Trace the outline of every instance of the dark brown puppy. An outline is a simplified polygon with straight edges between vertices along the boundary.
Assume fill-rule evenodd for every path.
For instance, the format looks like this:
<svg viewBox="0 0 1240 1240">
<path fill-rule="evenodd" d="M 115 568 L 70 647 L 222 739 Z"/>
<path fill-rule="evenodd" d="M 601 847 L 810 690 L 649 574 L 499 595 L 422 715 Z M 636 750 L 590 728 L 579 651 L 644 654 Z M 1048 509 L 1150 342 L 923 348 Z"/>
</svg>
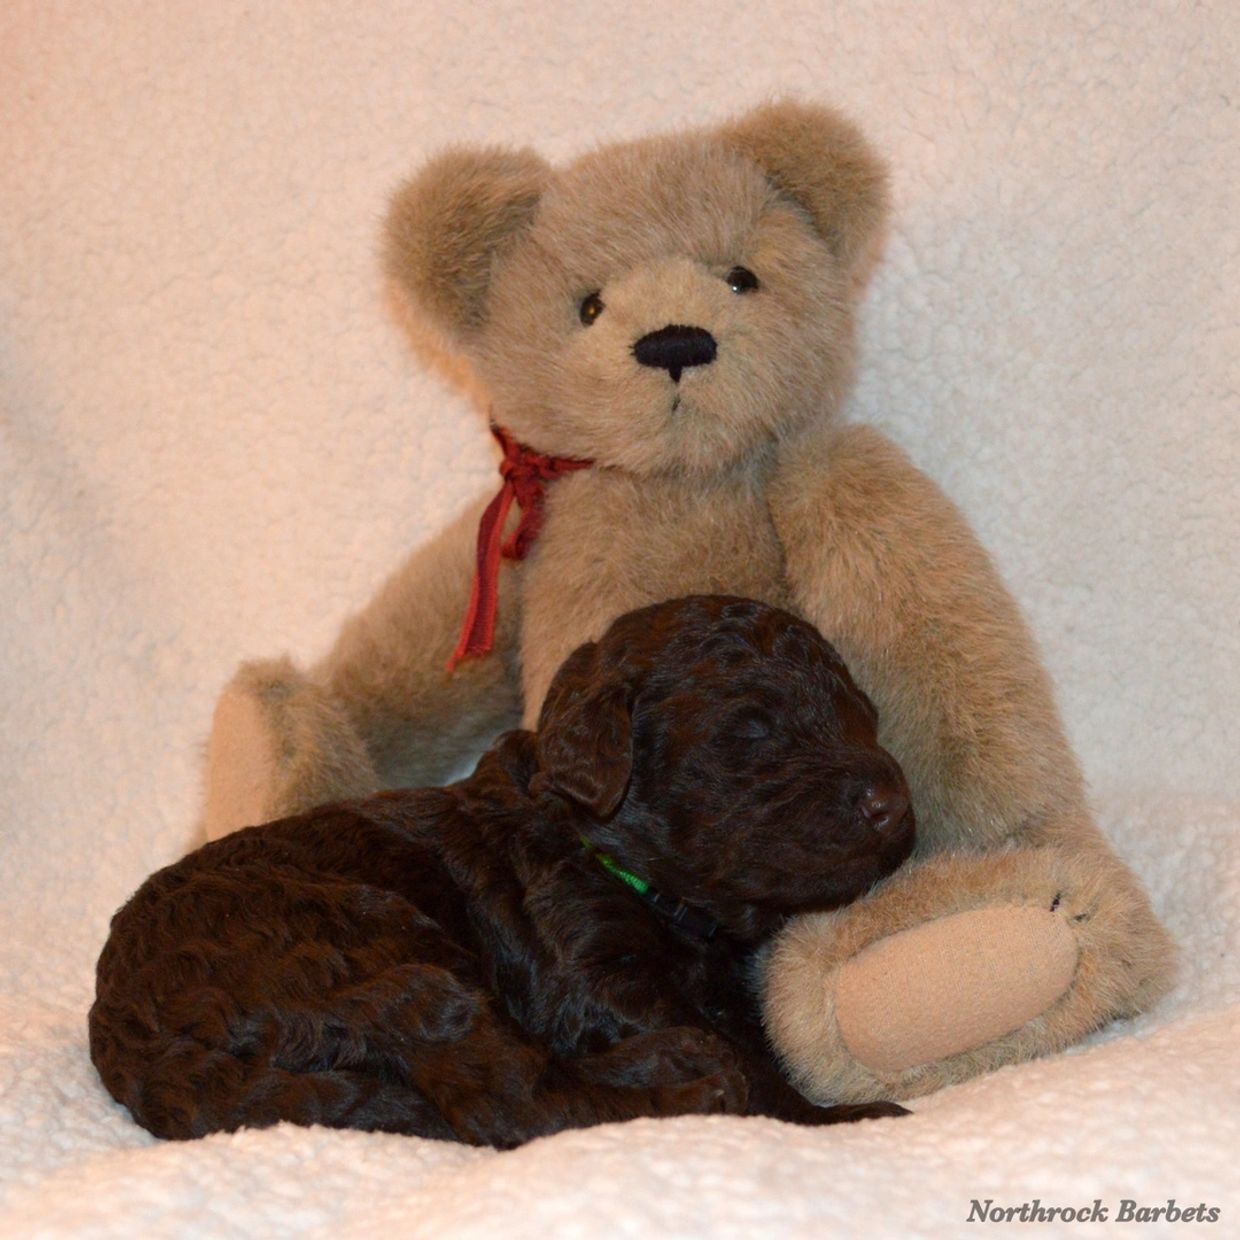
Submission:
<svg viewBox="0 0 1240 1240">
<path fill-rule="evenodd" d="M 90 1027 L 91 1056 L 108 1090 L 157 1136 L 183 1138 L 284 1120 L 400 1132 L 506 1147 L 565 1128 L 636 1117 L 708 1112 L 768 1115 L 808 1125 L 901 1113 L 893 1104 L 821 1108 L 804 1101 L 781 1077 L 766 1047 L 752 984 L 756 953 L 789 913 L 833 907 L 856 897 L 908 856 L 914 829 L 902 772 L 875 740 L 876 714 L 830 646 L 805 622 L 757 602 L 701 595 L 632 612 L 565 661 L 546 699 L 538 733 L 506 733 L 466 780 L 446 788 L 393 792 L 235 833 L 153 875 L 117 914 L 100 960 Z"/>
</svg>

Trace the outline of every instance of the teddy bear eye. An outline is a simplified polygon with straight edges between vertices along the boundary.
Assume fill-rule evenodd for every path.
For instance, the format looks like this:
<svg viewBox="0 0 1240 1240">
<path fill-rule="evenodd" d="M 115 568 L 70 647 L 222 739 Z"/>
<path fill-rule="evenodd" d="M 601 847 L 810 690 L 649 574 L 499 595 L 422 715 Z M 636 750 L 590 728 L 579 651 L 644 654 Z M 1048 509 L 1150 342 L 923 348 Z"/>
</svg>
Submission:
<svg viewBox="0 0 1240 1240">
<path fill-rule="evenodd" d="M 750 270 L 742 266 L 736 266 L 730 270 L 725 278 L 727 283 L 734 292 L 741 294 L 757 290 L 760 286 L 757 276 Z"/>
<path fill-rule="evenodd" d="M 598 292 L 594 292 L 585 297 L 579 305 L 579 318 L 583 325 L 590 326 L 601 314 L 604 308 L 604 304 Z"/>
</svg>

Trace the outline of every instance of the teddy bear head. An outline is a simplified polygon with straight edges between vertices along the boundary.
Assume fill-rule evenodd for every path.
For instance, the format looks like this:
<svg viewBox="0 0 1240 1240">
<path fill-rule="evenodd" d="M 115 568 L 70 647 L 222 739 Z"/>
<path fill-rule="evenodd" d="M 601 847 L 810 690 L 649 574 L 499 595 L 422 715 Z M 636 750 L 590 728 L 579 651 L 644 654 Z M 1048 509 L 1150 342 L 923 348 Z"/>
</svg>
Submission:
<svg viewBox="0 0 1240 1240">
<path fill-rule="evenodd" d="M 853 306 L 884 218 L 885 170 L 853 125 L 825 107 L 786 102 L 758 108 L 728 125 L 602 147 L 557 170 L 530 150 L 453 149 L 434 159 L 395 196 L 386 225 L 386 265 L 415 307 L 474 367 L 490 391 L 492 418 L 522 442 L 541 452 L 582 458 L 640 474 L 712 472 L 727 468 L 807 420 L 837 408 L 853 370 Z"/>
</svg>

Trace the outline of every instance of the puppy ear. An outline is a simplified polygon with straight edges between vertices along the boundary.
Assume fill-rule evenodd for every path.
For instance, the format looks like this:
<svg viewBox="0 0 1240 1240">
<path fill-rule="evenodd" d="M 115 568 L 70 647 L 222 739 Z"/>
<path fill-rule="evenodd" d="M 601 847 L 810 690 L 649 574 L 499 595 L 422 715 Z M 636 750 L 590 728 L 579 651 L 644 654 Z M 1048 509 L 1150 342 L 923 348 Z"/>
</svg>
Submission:
<svg viewBox="0 0 1240 1240">
<path fill-rule="evenodd" d="M 849 273 L 863 262 L 882 231 L 887 211 L 887 176 L 885 167 L 856 126 L 840 114 L 823 106 L 785 101 L 756 108 L 719 132 L 724 143 L 756 162 L 774 185 L 808 212 L 815 226 Z"/>
<path fill-rule="evenodd" d="M 456 148 L 436 157 L 396 192 L 389 207 L 384 232 L 384 260 L 386 271 L 413 300 L 415 307 L 455 343 L 462 346 L 482 323 L 494 259 L 531 221 L 551 174 L 551 167 L 532 150 Z"/>
<path fill-rule="evenodd" d="M 596 817 L 607 818 L 616 810 L 624 796 L 632 770 L 632 724 L 628 685 L 619 677 L 599 676 L 596 644 L 590 642 L 573 653 L 555 676 L 540 714 L 537 747 L 540 767 L 554 789 L 589 809 Z"/>
</svg>

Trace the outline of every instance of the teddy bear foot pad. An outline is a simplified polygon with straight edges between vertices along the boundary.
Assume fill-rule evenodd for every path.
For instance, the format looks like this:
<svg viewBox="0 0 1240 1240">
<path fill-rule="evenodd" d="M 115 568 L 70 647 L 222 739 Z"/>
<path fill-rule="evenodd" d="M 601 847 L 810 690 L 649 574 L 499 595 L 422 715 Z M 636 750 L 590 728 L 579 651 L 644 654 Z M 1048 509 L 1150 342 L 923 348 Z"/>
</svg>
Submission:
<svg viewBox="0 0 1240 1240">
<path fill-rule="evenodd" d="M 1079 951 L 1076 939 L 1062 918 L 1045 908 L 1013 905 L 976 909 L 943 917 L 875 941 L 846 962 L 838 974 L 834 1005 L 840 1035 L 847 1050 L 861 1065 L 875 1073 L 900 1072 L 976 1048 L 1015 1030 L 1045 1011 L 1067 991 L 1076 973 Z"/>
</svg>

